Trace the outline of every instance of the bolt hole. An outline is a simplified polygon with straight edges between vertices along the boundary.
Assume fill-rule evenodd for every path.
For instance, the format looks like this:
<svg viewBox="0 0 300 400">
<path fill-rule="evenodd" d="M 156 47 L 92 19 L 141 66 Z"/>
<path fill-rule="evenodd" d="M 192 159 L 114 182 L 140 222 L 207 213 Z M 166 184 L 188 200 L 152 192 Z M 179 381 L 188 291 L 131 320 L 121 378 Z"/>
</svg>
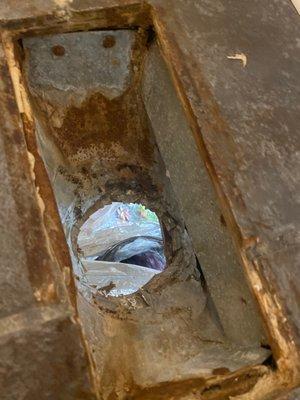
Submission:
<svg viewBox="0 0 300 400">
<path fill-rule="evenodd" d="M 51 50 L 52 50 L 52 53 L 56 56 L 63 56 L 65 53 L 65 48 L 61 45 L 57 45 L 53 46 Z"/>
<path fill-rule="evenodd" d="M 104 48 L 112 48 L 114 45 L 115 47 L 116 41 L 115 37 L 111 35 L 106 35 L 108 36 L 105 36 L 102 43 Z"/>
</svg>

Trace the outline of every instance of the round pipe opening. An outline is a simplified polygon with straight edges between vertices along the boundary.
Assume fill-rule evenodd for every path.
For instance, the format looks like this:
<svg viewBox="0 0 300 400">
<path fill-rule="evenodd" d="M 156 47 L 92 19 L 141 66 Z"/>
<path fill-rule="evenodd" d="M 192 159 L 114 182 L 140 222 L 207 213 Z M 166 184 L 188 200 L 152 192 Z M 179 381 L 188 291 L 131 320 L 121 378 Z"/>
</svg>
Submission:
<svg viewBox="0 0 300 400">
<path fill-rule="evenodd" d="M 77 241 L 79 258 L 83 266 L 85 283 L 101 294 L 116 297 L 134 293 L 147 283 L 156 275 L 162 272 L 166 266 L 166 260 L 161 225 L 156 213 L 137 203 L 128 203 L 114 202 L 99 209 L 90 216 L 81 227 L 79 233 Z"/>
</svg>

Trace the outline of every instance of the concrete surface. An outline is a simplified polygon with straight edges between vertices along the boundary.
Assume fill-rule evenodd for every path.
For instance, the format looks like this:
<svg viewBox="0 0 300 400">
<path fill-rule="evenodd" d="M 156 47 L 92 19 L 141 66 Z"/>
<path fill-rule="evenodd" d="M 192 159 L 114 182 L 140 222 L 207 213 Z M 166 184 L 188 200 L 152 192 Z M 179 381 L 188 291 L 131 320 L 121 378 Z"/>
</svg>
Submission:
<svg viewBox="0 0 300 400">
<path fill-rule="evenodd" d="M 219 364 L 231 372 L 236 368 L 259 362 L 267 357 L 268 351 L 260 347 L 261 336 L 257 338 L 257 332 L 249 339 L 244 338 L 244 332 L 235 346 L 230 345 L 231 336 L 223 333 L 216 312 L 208 303 L 208 296 L 202 285 L 195 258 L 167 172 L 155 143 L 139 93 L 140 87 L 140 70 L 146 49 L 143 33 L 131 34 L 131 62 L 124 71 L 123 80 L 133 83 L 116 98 L 104 95 L 113 87 L 110 80 L 105 88 L 96 86 L 94 74 L 88 75 L 82 80 L 81 47 L 88 53 L 87 58 L 95 71 L 101 70 L 104 77 L 111 69 L 111 63 L 98 58 L 96 49 L 109 32 L 97 32 L 97 40 L 85 45 L 91 33 L 72 34 L 71 38 L 76 44 L 76 51 L 72 52 L 70 48 L 57 60 L 50 51 L 54 43 L 60 43 L 61 35 L 51 36 L 51 40 L 41 38 L 24 40 L 26 56 L 24 67 L 38 126 L 42 153 L 49 172 L 73 257 L 75 273 L 79 265 L 76 247 L 76 237 L 73 233 L 95 208 L 112 201 L 139 202 L 157 212 L 163 224 L 167 250 L 168 267 L 141 290 L 134 294 L 123 298 L 106 297 L 102 294 L 87 293 L 86 288 L 79 281 L 78 289 L 84 297 L 78 296 L 79 312 L 83 327 L 101 384 L 99 390 L 104 400 L 114 396 L 124 398 L 127 387 L 130 392 L 134 383 L 139 387 L 153 387 L 165 381 L 185 380 L 201 376 L 211 376 Z M 71 89 L 66 82 L 69 78 L 59 73 L 56 66 L 49 82 L 45 79 L 50 67 L 57 61 L 64 72 L 72 64 L 74 80 Z M 124 30 L 115 35 L 121 43 L 128 38 L 128 32 Z M 221 344 L 216 351 L 220 358 L 216 358 L 211 354 L 213 342 Z M 117 57 L 126 59 L 128 47 L 118 50 Z M 69 43 L 66 33 L 63 43 Z M 119 79 L 119 71 L 114 71 L 115 76 Z"/>
<path fill-rule="evenodd" d="M 247 397 L 259 400 L 267 393 L 299 383 L 299 358 L 297 344 L 299 340 L 299 306 L 297 300 L 297 284 L 299 276 L 297 265 L 299 247 L 296 217 L 299 213 L 296 208 L 297 156 L 299 142 L 298 127 L 299 59 L 299 17 L 289 0 L 279 2 L 189 1 L 152 0 L 151 16 L 146 2 L 121 0 L 109 1 L 77 0 L 72 2 L 3 0 L 0 5 L 1 27 L 12 31 L 22 29 L 17 34 L 47 33 L 92 28 L 145 26 L 154 23 L 158 38 L 186 112 L 202 157 L 215 187 L 227 227 L 232 234 L 263 316 L 278 368 L 272 375 L 271 384 L 261 378 L 259 388 Z M 28 170 L 28 159 L 24 150 L 20 149 L 20 123 L 12 90 L 8 73 L 5 69 L 0 71 L 2 80 L 1 95 L 1 133 L 5 132 L 7 165 L 12 167 L 11 177 L 7 183 L 12 189 L 19 212 L 21 226 L 28 226 L 28 212 L 24 212 L 20 199 L 31 193 L 32 181 L 24 178 L 23 172 Z M 141 392 L 142 399 L 163 398 L 166 391 L 175 398 L 196 397 L 190 388 L 194 385 L 189 381 L 182 385 L 163 385 L 153 392 Z M 44 220 L 51 244 L 56 243 L 56 249 L 64 250 L 63 239 L 59 245 L 58 222 L 49 211 L 56 208 L 47 202 Z M 24 245 L 25 250 L 45 242 L 38 228 Z M 204 389 L 202 381 L 201 397 L 218 396 L 217 385 Z M 41 168 L 35 168 L 42 198 L 46 198 L 43 184 Z M 248 58 L 246 67 L 237 59 L 227 59 L 242 52 Z M 40 286 L 39 275 L 28 273 L 34 289 Z M 37 205 L 37 197 L 30 195 L 27 204 L 34 209 Z M 26 262 L 31 269 L 40 262 L 30 257 Z M 46 263 L 39 270 L 48 272 L 41 276 L 46 277 L 49 272 Z M 239 388 L 242 392 L 248 391 L 257 379 L 250 386 Z M 224 395 L 224 386 L 224 381 L 218 380 Z M 233 377 L 230 387 L 238 385 Z M 10 123 L 10 115 L 14 115 L 14 124 Z M 18 301 L 12 300 L 12 308 L 17 305 Z M 32 149 L 29 135 L 27 145 Z M 81 381 L 74 377 L 79 386 Z"/>
<path fill-rule="evenodd" d="M 201 265 L 210 293 L 215 304 L 226 336 L 235 343 L 245 345 L 259 345 L 265 341 L 263 330 L 257 308 L 249 289 L 244 273 L 235 252 L 233 244 L 230 238 L 212 186 L 204 165 L 198 155 L 197 147 L 181 106 L 179 102 L 168 71 L 156 45 L 152 46 L 147 56 L 144 69 L 142 90 L 146 109 L 150 119 L 160 152 L 164 160 L 172 186 L 180 204 L 180 208 L 196 254 Z"/>
<path fill-rule="evenodd" d="M 1 46 L 0 51 L 0 61 L 1 77 L 0 86 L 1 94 L 0 111 L 1 186 L 0 190 L 2 203 L 1 212 L 1 250 L 0 254 L 1 272 L 1 284 L 0 299 L 1 309 L 0 332 L 0 376 L 1 396 L 2 400 L 41 399 L 95 399 L 89 373 L 90 369 L 88 359 L 83 345 L 80 326 L 76 319 L 76 312 L 71 305 L 57 260 L 53 256 L 50 240 L 45 230 L 43 216 L 37 200 L 37 195 L 27 151 L 18 110 L 14 101 L 14 95 L 3 51 Z"/>
</svg>

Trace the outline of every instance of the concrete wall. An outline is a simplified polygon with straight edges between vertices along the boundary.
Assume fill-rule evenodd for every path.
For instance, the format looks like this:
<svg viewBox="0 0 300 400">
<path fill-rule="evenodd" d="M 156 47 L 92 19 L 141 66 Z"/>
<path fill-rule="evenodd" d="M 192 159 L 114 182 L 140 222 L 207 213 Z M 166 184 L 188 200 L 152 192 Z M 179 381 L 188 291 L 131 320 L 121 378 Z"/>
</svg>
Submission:
<svg viewBox="0 0 300 400">
<path fill-rule="evenodd" d="M 193 243 L 194 250 L 200 262 L 210 293 L 215 304 L 226 336 L 234 342 L 245 345 L 264 343 L 264 335 L 257 308 L 251 294 L 243 271 L 236 254 L 223 217 L 220 210 L 214 190 L 204 163 L 201 159 L 191 130 L 174 88 L 168 71 L 157 46 L 153 45 L 147 56 L 143 76 L 142 90 L 144 103 L 151 122 L 156 140 L 170 177 L 171 184 L 178 199 L 185 223 Z"/>
</svg>

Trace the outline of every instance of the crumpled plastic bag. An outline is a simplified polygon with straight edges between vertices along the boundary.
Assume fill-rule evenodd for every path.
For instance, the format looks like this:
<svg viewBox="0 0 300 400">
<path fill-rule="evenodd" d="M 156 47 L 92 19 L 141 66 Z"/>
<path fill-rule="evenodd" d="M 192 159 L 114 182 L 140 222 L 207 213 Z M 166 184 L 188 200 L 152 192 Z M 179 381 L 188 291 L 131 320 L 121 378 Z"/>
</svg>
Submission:
<svg viewBox="0 0 300 400">
<path fill-rule="evenodd" d="M 84 257 L 95 257 L 101 254 L 116 243 L 121 242 L 132 237 L 141 236 L 149 236 L 162 240 L 162 234 L 159 221 L 155 213 L 147 209 L 143 206 L 139 204 L 124 204 L 119 202 L 115 202 L 104 207 L 95 213 L 82 225 L 78 239 L 78 244 Z"/>
<path fill-rule="evenodd" d="M 138 204 L 126 204 L 115 202 L 110 205 L 104 207 L 96 212 L 85 222 L 81 228 L 78 240 L 83 268 L 83 282 L 91 288 L 92 292 L 98 291 L 105 295 L 118 296 L 134 293 L 151 279 L 165 268 L 166 262 L 164 251 L 162 233 L 159 221 L 155 213 Z"/>
<path fill-rule="evenodd" d="M 153 269 L 127 264 L 115 262 L 82 260 L 83 265 L 85 272 L 82 279 L 89 288 L 92 293 L 98 293 L 107 296 L 118 296 L 131 294 L 135 292 L 152 279 L 159 271 Z M 86 291 L 86 295 L 88 296 L 88 291 Z"/>
<path fill-rule="evenodd" d="M 96 260 L 111 261 L 123 262 L 126 263 L 133 264 L 162 271 L 164 269 L 166 262 L 163 250 L 163 240 L 148 236 L 142 236 L 140 237 L 133 237 L 117 243 L 108 249 L 102 254 L 97 257 Z"/>
</svg>

